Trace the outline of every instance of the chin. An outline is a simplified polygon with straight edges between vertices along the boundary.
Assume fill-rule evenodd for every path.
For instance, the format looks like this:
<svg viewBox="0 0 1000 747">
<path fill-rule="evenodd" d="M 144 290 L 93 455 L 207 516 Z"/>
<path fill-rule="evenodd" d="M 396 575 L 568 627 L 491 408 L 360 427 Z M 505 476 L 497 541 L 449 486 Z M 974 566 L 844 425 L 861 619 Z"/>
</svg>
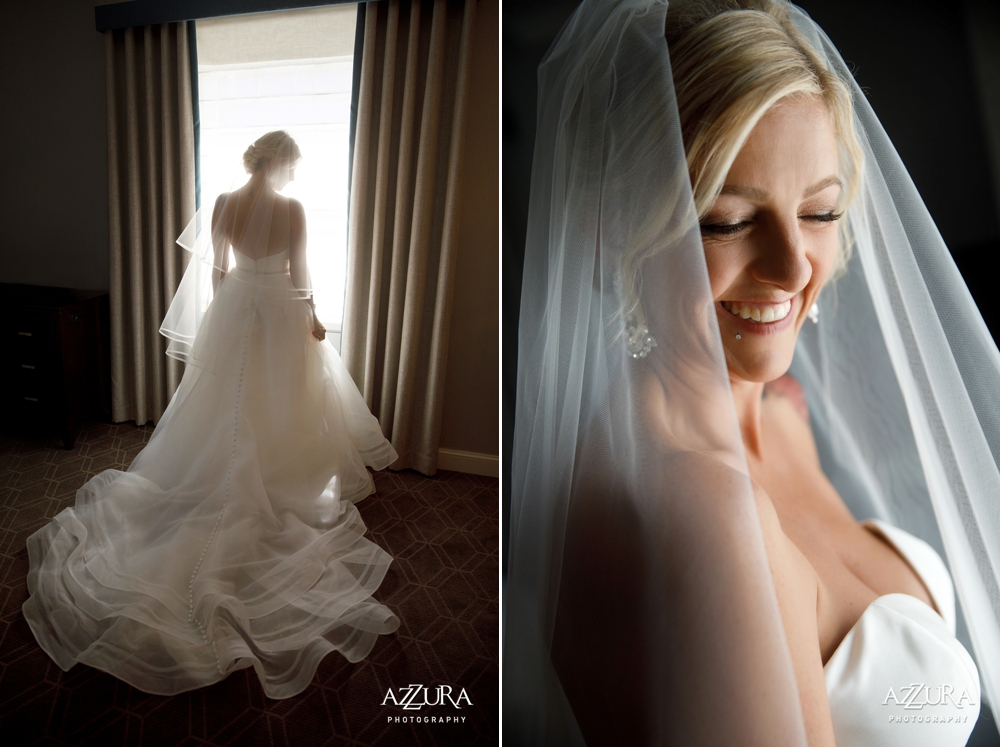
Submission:
<svg viewBox="0 0 1000 747">
<path fill-rule="evenodd" d="M 766 383 L 776 380 L 786 374 L 790 368 L 795 349 L 789 352 L 783 351 L 761 351 L 755 355 L 748 351 L 741 351 L 738 355 L 729 350 L 725 352 L 730 376 L 734 376 L 749 382 Z"/>
</svg>

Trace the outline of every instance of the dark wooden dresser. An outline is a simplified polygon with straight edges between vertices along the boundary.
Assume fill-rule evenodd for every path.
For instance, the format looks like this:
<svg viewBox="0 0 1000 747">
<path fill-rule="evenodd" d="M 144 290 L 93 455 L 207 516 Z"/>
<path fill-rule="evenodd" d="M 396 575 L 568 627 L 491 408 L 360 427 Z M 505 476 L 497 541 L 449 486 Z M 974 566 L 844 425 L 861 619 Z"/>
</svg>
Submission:
<svg viewBox="0 0 1000 747">
<path fill-rule="evenodd" d="M 103 416 L 110 420 L 110 353 L 109 299 L 107 292 L 0 283 L 0 416 L 6 429 L 60 432 L 66 449 L 72 449 L 80 425 L 88 419 Z"/>
</svg>

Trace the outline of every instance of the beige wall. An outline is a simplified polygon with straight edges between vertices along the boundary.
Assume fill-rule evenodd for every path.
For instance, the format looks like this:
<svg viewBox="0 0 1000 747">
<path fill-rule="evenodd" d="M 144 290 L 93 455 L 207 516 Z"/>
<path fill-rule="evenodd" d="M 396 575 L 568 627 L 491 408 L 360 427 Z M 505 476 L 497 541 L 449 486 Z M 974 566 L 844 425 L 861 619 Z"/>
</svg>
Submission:
<svg viewBox="0 0 1000 747">
<path fill-rule="evenodd" d="M 458 233 L 458 259 L 454 294 L 441 441 L 442 448 L 495 455 L 499 453 L 499 65 L 499 0 L 478 0 L 468 107 L 466 118 Z"/>
<path fill-rule="evenodd" d="M 4 2 L 0 8 L 0 137 L 3 148 L 0 188 L 0 282 L 105 289 L 109 286 L 106 117 L 104 36 L 95 30 L 94 0 L 46 0 L 42 2 Z"/>
</svg>

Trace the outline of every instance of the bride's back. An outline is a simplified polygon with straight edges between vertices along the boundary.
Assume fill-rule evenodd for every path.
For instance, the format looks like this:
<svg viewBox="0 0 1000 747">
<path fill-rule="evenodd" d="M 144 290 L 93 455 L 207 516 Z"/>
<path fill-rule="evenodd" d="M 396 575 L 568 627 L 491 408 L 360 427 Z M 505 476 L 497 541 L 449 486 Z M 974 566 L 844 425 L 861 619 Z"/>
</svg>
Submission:
<svg viewBox="0 0 1000 747">
<path fill-rule="evenodd" d="M 299 203 L 279 194 L 288 182 L 293 181 L 296 167 L 301 158 L 301 151 L 288 133 L 278 130 L 267 133 L 256 140 L 243 154 L 243 167 L 250 177 L 248 182 L 233 192 L 221 194 L 216 202 L 212 223 L 218 261 L 222 262 L 223 243 L 249 258 L 258 259 L 279 254 L 291 247 L 293 235 L 300 238 L 304 231 L 304 217 Z"/>
<path fill-rule="evenodd" d="M 220 197 L 217 209 L 221 208 L 226 240 L 237 252 L 256 259 L 278 254 L 289 248 L 291 233 L 289 199 L 265 189 L 265 193 L 252 196 L 248 194 L 245 187 Z"/>
</svg>

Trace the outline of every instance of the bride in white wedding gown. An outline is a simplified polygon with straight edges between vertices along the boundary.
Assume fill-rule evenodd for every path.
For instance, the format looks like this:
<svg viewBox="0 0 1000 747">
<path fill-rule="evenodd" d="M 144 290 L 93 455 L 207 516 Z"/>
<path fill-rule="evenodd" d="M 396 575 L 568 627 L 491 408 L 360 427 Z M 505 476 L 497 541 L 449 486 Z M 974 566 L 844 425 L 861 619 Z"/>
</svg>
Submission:
<svg viewBox="0 0 1000 747">
<path fill-rule="evenodd" d="M 366 528 L 354 503 L 375 490 L 367 467 L 383 469 L 398 456 L 385 438 L 315 316 L 305 260 L 305 218 L 300 203 L 279 195 L 301 156 L 292 138 L 280 130 L 261 137 L 243 156 L 250 181 L 216 201 L 211 231 L 198 232 L 198 217 L 184 234 L 199 236 L 186 246 L 195 253 L 161 330 L 171 339 L 168 353 L 188 361 L 181 383 L 146 446 L 126 471 L 108 470 L 93 477 L 78 492 L 76 502 L 27 540 L 30 565 L 24 615 L 40 645 L 64 671 L 80 662 L 107 672 L 146 692 L 165 696 L 215 683 L 238 669 L 253 666 L 269 698 L 288 698 L 307 687 L 321 659 L 335 649 L 353 663 L 369 655 L 377 635 L 395 632 L 400 620 L 372 598 L 393 558 L 364 536 Z M 198 304 L 199 292 L 214 288 L 210 305 Z"/>
</svg>

